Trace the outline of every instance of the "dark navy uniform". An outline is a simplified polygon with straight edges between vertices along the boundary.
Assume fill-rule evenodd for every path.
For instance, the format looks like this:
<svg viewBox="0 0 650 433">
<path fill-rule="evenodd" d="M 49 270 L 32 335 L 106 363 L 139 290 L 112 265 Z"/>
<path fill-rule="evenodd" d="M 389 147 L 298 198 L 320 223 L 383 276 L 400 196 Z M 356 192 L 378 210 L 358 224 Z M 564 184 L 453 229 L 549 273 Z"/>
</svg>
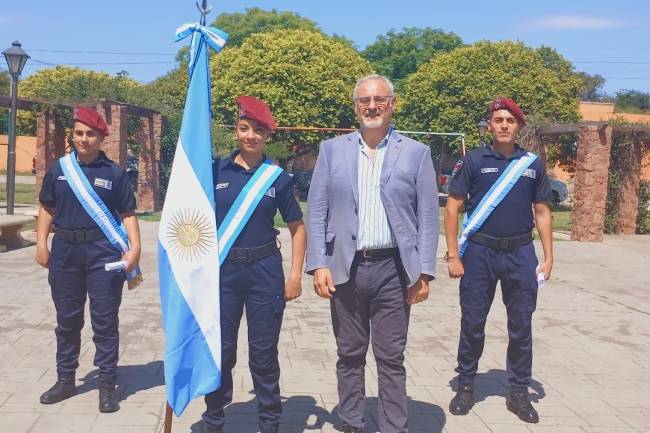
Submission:
<svg viewBox="0 0 650 433">
<path fill-rule="evenodd" d="M 274 227 L 273 220 L 278 209 L 285 223 L 295 222 L 302 219 L 302 212 L 293 194 L 293 179 L 284 171 L 268 190 L 234 244 L 228 257 L 221 267 L 220 278 L 222 349 L 221 388 L 206 396 L 207 411 L 203 415 L 204 421 L 212 426 L 222 427 L 224 423 L 224 407 L 232 402 L 233 385 L 232 370 L 236 362 L 238 330 L 244 307 L 246 311 L 249 347 L 249 365 L 258 402 L 259 424 L 261 433 L 276 433 L 282 410 L 280 397 L 279 382 L 280 372 L 277 347 L 285 304 L 284 295 L 285 285 L 281 254 L 275 245 L 278 232 Z M 246 170 L 234 161 L 237 151 L 229 157 L 217 161 L 214 165 L 216 212 L 217 225 L 220 225 L 238 195 L 258 168 Z M 272 244 L 271 254 L 256 260 L 247 253 Z"/>
<path fill-rule="evenodd" d="M 49 280 L 52 296 L 57 313 L 57 326 L 55 331 L 57 340 L 57 373 L 60 378 L 67 379 L 74 378 L 80 351 L 80 334 L 84 324 L 84 308 L 87 295 L 89 299 L 90 315 L 96 349 L 94 364 L 99 368 L 101 384 L 110 386 L 116 383 L 119 342 L 118 315 L 125 275 L 123 271 L 105 271 L 104 264 L 121 260 L 122 253 L 115 249 L 86 212 L 65 179 L 58 159 L 51 166 L 44 179 L 39 198 L 41 204 L 55 209 L 54 220 L 55 231 L 49 263 Z M 126 171 L 100 151 L 97 161 L 87 165 L 79 160 L 79 165 L 96 192 L 119 221 L 118 214 L 135 210 L 137 203 Z"/>
<path fill-rule="evenodd" d="M 502 298 L 507 310 L 509 342 L 507 353 L 507 368 L 511 389 L 519 390 L 527 388 L 530 382 L 532 365 L 532 338 L 531 325 L 532 315 L 536 307 L 537 290 L 536 269 L 538 263 L 532 241 L 513 248 L 504 243 L 504 248 L 487 246 L 471 239 L 462 259 L 465 271 L 460 283 L 460 300 L 462 315 L 457 370 L 461 384 L 471 384 L 478 368 L 478 362 L 484 346 L 486 319 L 495 294 L 497 280 L 501 280 Z M 493 238 L 516 238 L 530 233 L 534 226 L 533 203 L 551 202 L 552 195 L 543 160 L 538 158 L 529 167 L 477 232 Z M 466 198 L 466 209 L 469 216 L 484 196 L 510 163 L 526 154 L 525 150 L 517 147 L 513 156 L 507 158 L 488 147 L 482 147 L 467 154 L 456 166 L 449 188 L 450 195 Z"/>
</svg>

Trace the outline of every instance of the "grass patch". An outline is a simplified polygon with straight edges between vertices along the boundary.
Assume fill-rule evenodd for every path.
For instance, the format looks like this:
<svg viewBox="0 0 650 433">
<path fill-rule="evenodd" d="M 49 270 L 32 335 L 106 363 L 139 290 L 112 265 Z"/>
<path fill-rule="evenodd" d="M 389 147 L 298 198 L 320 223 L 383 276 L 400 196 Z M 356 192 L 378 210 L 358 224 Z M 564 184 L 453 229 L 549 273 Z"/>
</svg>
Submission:
<svg viewBox="0 0 650 433">
<path fill-rule="evenodd" d="M 21 204 L 35 204 L 36 202 L 35 191 L 36 185 L 16 183 L 15 186 L 15 192 L 14 203 Z M 6 201 L 6 183 L 2 182 L 4 183 L 0 183 L 0 201 Z"/>
<path fill-rule="evenodd" d="M 552 216 L 553 214 L 553 230 L 561 232 L 571 232 L 571 210 L 554 210 Z"/>
<path fill-rule="evenodd" d="M 157 212 L 148 212 L 138 213 L 137 216 L 138 220 L 152 222 L 159 222 L 161 217 L 161 212 L 159 211 Z"/>
</svg>

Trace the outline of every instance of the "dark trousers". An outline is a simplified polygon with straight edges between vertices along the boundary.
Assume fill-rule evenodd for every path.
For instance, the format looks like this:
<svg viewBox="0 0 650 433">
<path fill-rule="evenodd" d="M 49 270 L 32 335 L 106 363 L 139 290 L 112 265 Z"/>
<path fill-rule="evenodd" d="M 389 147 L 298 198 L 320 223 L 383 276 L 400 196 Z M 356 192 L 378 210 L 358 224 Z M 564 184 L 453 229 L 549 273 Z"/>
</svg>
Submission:
<svg viewBox="0 0 650 433">
<path fill-rule="evenodd" d="M 460 303 L 462 312 L 460 341 L 458 351 L 458 365 L 456 369 L 461 384 L 471 384 L 478 369 L 478 363 L 484 347 L 486 321 L 495 293 L 497 281 L 501 280 L 502 298 L 507 311 L 507 325 L 509 340 L 507 352 L 507 370 L 511 389 L 519 391 L 527 388 L 530 384 L 532 367 L 532 315 L 536 308 L 537 292 L 537 284 L 535 271 L 538 263 L 532 242 L 511 252 L 499 252 L 485 246 L 470 242 L 463 258 L 465 274 L 460 283 Z"/>
<path fill-rule="evenodd" d="M 280 373 L 277 348 L 285 303 L 284 296 L 284 279 L 281 254 L 278 252 L 273 255 L 252 263 L 236 263 L 226 260 L 221 268 L 220 278 L 222 349 L 221 387 L 205 397 L 207 409 L 203 415 L 204 422 L 222 428 L 225 422 L 224 407 L 232 402 L 233 390 L 232 370 L 236 363 L 238 330 L 245 306 L 248 330 L 249 352 L 249 366 L 258 403 L 258 420 L 261 433 L 273 433 L 277 432 L 282 411 L 279 383 Z"/>
<path fill-rule="evenodd" d="M 100 383 L 107 385 L 114 385 L 117 379 L 117 369 L 119 346 L 119 327 L 118 314 L 125 277 L 122 271 L 105 271 L 104 264 L 120 260 L 122 255 L 105 239 L 86 244 L 76 245 L 60 239 L 55 235 L 53 240 L 49 268 L 49 280 L 52 296 L 57 314 L 57 326 L 55 330 L 57 345 L 56 363 L 58 378 L 74 378 L 77 367 L 81 344 L 80 337 L 84 322 L 85 297 L 89 298 L 90 319 L 93 330 L 93 340 L 96 347 L 94 365 L 99 368 Z"/>
<path fill-rule="evenodd" d="M 353 262 L 349 282 L 336 286 L 336 291 L 331 301 L 331 314 L 338 351 L 337 373 L 339 400 L 338 415 L 347 426 L 358 428 L 364 427 L 365 374 L 366 355 L 371 338 L 377 366 L 379 391 L 378 406 L 379 430 L 383 433 L 408 432 L 408 415 L 407 410 L 406 377 L 404 365 L 404 351 L 406 347 L 410 308 L 406 301 L 407 282 L 399 256 L 377 259 L 364 259 L 357 255 Z"/>
</svg>

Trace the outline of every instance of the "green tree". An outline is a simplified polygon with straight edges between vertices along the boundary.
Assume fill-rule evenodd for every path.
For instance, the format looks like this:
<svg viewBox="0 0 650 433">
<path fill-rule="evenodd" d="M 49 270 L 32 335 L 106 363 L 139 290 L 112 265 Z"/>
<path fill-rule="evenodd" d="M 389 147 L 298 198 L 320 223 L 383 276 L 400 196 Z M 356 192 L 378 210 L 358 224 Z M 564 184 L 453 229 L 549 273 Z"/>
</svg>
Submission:
<svg viewBox="0 0 650 433">
<path fill-rule="evenodd" d="M 617 92 L 614 100 L 616 109 L 623 112 L 645 113 L 650 112 L 650 93 L 644 92 L 637 90 L 622 90 Z"/>
<path fill-rule="evenodd" d="M 458 47 L 463 45 L 462 39 L 457 35 L 451 32 L 447 33 L 440 29 L 407 27 L 399 31 L 391 30 L 385 35 L 378 36 L 375 42 L 366 47 L 362 54 L 372 65 L 377 73 L 387 76 L 397 84 L 415 71 L 423 64 L 429 61 L 438 53 L 451 51 Z"/>
<path fill-rule="evenodd" d="M 0 71 L 0 95 L 10 95 L 11 78 L 9 72 L 7 71 Z"/>
<path fill-rule="evenodd" d="M 553 70 L 560 75 L 564 75 L 575 74 L 581 82 L 580 91 L 580 100 L 587 101 L 599 101 L 602 97 L 602 87 L 606 80 L 600 75 L 593 75 L 583 72 L 576 72 L 573 65 L 558 52 L 554 48 L 546 46 L 542 46 L 535 50 L 542 60 L 545 67 Z"/>
<path fill-rule="evenodd" d="M 320 29 L 316 23 L 310 19 L 301 16 L 292 12 L 279 11 L 275 9 L 269 11 L 256 7 L 251 8 L 247 8 L 244 13 L 224 13 L 218 16 L 211 25 L 221 29 L 229 34 L 228 47 L 236 47 L 241 45 L 247 37 L 253 34 L 278 30 L 299 29 L 320 32 Z"/>
<path fill-rule="evenodd" d="M 407 79 L 404 88 L 402 101 L 399 106 L 398 121 L 401 127 L 436 131 L 459 132 L 467 134 L 469 143 L 478 141 L 477 123 L 485 114 L 488 103 L 498 95 L 512 97 L 521 105 L 529 120 L 574 121 L 578 120 L 578 103 L 580 80 L 572 73 L 561 73 L 546 66 L 538 53 L 518 42 L 480 42 L 474 45 L 458 48 L 450 53 L 439 54 Z"/>
<path fill-rule="evenodd" d="M 139 83 L 131 79 L 127 75 L 114 76 L 104 73 L 63 66 L 58 66 L 54 68 L 43 69 L 33 74 L 21 82 L 20 89 L 20 95 L 29 98 L 43 99 L 55 103 L 81 102 L 105 98 L 125 102 L 133 102 L 140 96 L 141 88 Z M 27 112 L 19 112 L 17 124 L 20 133 L 34 135 L 36 131 L 35 114 Z M 72 124 L 71 109 L 57 109 L 63 126 Z M 134 129 L 138 126 L 134 124 L 130 129 Z"/>
<path fill-rule="evenodd" d="M 371 66 L 354 50 L 347 45 L 317 32 L 301 30 L 282 30 L 250 36 L 240 47 L 225 50 L 212 60 L 213 94 L 214 113 L 218 123 L 234 124 L 236 109 L 234 101 L 238 95 L 251 95 L 259 97 L 269 104 L 280 126 L 352 127 L 355 120 L 352 101 L 353 86 L 358 78 L 372 71 Z M 302 143 L 315 143 L 323 139 L 323 134 L 276 134 L 275 140 L 290 143 L 298 141 Z"/>
<path fill-rule="evenodd" d="M 606 80 L 602 76 L 597 74 L 593 75 L 583 72 L 577 72 L 578 75 L 582 82 L 581 86 L 580 95 L 580 99 L 583 101 L 590 101 L 597 102 L 602 100 L 604 96 L 603 93 L 602 88 Z"/>
</svg>

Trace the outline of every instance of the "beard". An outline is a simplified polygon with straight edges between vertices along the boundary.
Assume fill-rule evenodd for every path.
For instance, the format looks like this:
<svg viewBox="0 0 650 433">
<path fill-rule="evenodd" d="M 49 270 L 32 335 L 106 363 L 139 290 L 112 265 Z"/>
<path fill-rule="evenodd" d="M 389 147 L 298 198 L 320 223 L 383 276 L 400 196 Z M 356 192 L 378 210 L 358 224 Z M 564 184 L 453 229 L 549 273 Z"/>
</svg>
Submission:
<svg viewBox="0 0 650 433">
<path fill-rule="evenodd" d="M 383 124 L 383 118 L 378 116 L 373 119 L 368 119 L 364 118 L 361 122 L 361 126 L 366 129 L 373 129 L 381 127 Z"/>
</svg>

